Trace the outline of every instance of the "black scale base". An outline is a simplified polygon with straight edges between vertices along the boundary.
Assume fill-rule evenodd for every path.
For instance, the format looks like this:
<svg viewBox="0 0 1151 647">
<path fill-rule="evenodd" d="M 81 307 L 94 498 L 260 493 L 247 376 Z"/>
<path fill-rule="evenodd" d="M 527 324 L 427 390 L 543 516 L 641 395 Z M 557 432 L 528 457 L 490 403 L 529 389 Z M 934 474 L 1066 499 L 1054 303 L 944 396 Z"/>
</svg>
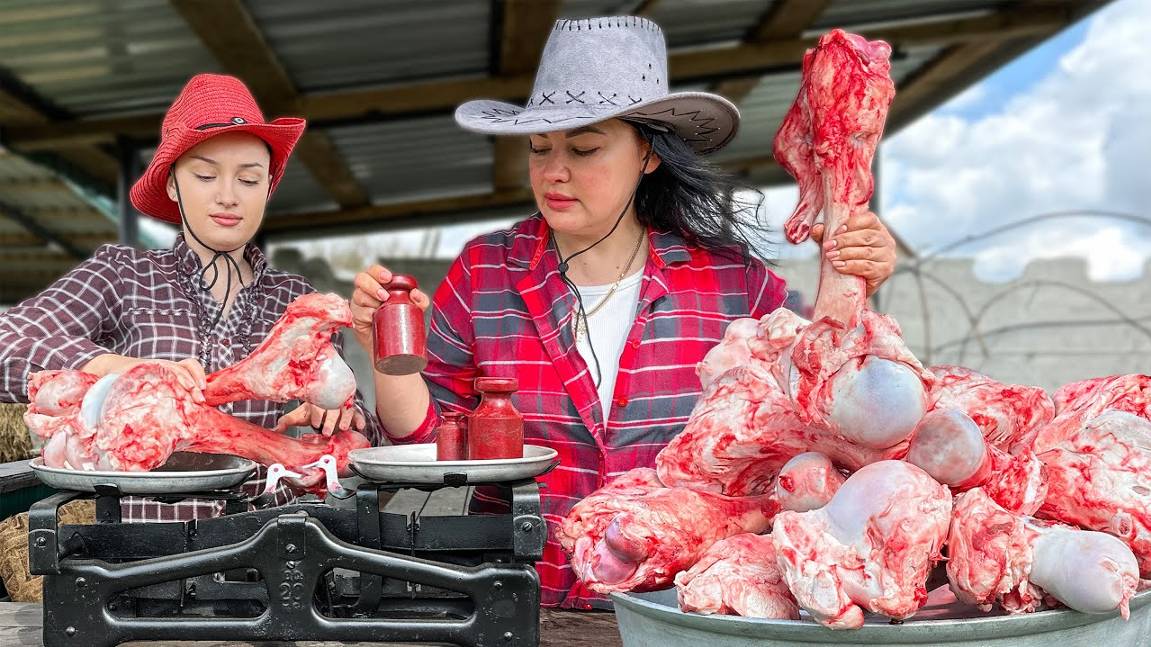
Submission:
<svg viewBox="0 0 1151 647">
<path fill-rule="evenodd" d="M 248 501 L 233 492 L 209 492 L 185 497 L 225 499 L 229 514 L 218 518 L 186 522 L 120 523 L 120 493 L 105 490 L 103 494 L 60 493 L 35 504 L 30 512 L 30 572 L 44 575 L 44 647 L 108 647 L 132 640 L 335 641 L 446 643 L 467 646 L 534 646 L 539 644 L 539 581 L 532 564 L 542 556 L 546 528 L 540 512 L 539 485 L 533 481 L 499 484 L 511 506 L 509 515 L 426 516 L 383 513 L 379 492 L 419 486 L 364 484 L 357 490 L 354 510 L 310 502 L 246 512 Z M 82 496 L 97 497 L 97 524 L 57 526 L 58 507 Z"/>
</svg>

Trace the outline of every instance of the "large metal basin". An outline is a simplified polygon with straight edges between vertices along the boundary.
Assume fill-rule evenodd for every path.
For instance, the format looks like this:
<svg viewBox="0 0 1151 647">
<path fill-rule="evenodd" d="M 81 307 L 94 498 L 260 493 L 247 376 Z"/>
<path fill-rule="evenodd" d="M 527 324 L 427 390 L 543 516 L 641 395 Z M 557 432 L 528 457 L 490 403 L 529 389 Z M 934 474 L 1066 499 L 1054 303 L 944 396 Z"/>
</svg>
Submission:
<svg viewBox="0 0 1151 647">
<path fill-rule="evenodd" d="M 1151 647 L 1151 591 L 1144 591 L 1131 600 L 1131 618 L 1126 622 L 1117 614 L 1089 615 L 1069 610 L 1054 610 L 1014 616 L 982 614 L 977 608 L 961 607 L 946 595 L 935 595 L 917 615 L 900 625 L 889 624 L 885 618 L 869 615 L 866 624 L 858 630 L 832 631 L 810 621 L 770 620 L 682 613 L 678 608 L 674 589 L 649 593 L 612 595 L 624 647 L 754 647 L 886 645 L 1012 647 Z"/>
</svg>

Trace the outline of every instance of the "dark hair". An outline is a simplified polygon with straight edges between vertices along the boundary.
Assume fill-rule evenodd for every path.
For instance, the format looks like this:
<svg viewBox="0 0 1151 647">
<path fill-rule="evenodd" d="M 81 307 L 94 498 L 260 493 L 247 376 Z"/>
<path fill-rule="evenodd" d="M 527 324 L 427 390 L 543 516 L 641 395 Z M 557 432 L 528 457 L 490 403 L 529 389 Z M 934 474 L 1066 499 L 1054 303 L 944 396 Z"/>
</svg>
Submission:
<svg viewBox="0 0 1151 647">
<path fill-rule="evenodd" d="M 706 248 L 711 252 L 735 258 L 744 263 L 753 252 L 760 256 L 766 226 L 759 217 L 764 195 L 759 190 L 739 182 L 737 178 L 701 157 L 687 142 L 673 132 L 660 132 L 648 125 L 631 123 L 650 144 L 654 153 L 659 156 L 661 164 L 641 180 L 636 193 L 635 206 L 638 219 L 644 225 L 678 234 L 690 244 Z M 752 202 L 741 201 L 736 195 L 736 191 L 751 191 L 757 198 Z M 760 236 L 749 236 L 753 230 L 759 230 Z"/>
</svg>

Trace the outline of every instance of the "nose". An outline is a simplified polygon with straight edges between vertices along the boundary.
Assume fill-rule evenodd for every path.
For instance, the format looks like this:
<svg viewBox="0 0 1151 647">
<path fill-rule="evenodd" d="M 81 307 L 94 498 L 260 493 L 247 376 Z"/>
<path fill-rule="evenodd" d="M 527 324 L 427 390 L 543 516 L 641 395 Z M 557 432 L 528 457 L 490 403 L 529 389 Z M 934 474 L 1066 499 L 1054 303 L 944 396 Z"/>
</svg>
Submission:
<svg viewBox="0 0 1151 647">
<path fill-rule="evenodd" d="M 231 182 L 219 182 L 220 188 L 216 198 L 216 202 L 223 207 L 230 208 L 237 206 L 239 201 Z"/>
<path fill-rule="evenodd" d="M 553 151 L 546 155 L 542 163 L 543 165 L 541 170 L 543 179 L 550 183 L 558 183 L 570 181 L 570 168 L 564 155 L 559 152 Z"/>
</svg>

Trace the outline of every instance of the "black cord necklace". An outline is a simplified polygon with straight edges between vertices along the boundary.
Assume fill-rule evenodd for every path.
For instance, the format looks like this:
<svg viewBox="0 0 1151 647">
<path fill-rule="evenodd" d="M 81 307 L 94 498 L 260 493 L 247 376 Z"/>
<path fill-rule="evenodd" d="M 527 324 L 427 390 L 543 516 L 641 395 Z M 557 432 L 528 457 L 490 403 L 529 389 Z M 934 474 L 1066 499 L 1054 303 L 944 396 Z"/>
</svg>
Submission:
<svg viewBox="0 0 1151 647">
<path fill-rule="evenodd" d="M 564 258 L 555 238 L 554 232 L 550 233 L 551 242 L 559 259 L 558 270 L 562 281 L 574 293 L 579 309 L 572 315 L 576 318 L 576 330 L 580 326 L 588 327 L 587 314 L 579 289 L 567 275 L 571 260 L 600 244 L 614 233 L 634 201 L 640 184 L 646 172 L 653 148 L 650 139 L 648 139 L 649 146 L 635 186 L 628 199 L 612 227 L 605 235 L 590 245 Z M 591 354 L 595 368 L 595 375 L 594 384 L 597 389 L 602 381 L 601 367 L 589 332 L 587 339 L 588 347 Z"/>
<path fill-rule="evenodd" d="M 208 371 L 211 349 L 205 340 L 217 327 L 220 323 L 233 287 L 233 273 L 240 289 L 245 288 L 239 263 L 231 254 L 244 248 L 247 242 L 230 250 L 220 250 L 212 247 L 203 241 L 192 229 L 186 216 L 174 165 L 170 169 L 182 223 L 185 231 L 202 247 L 214 254 L 207 263 L 203 263 L 197 278 L 197 286 L 201 292 L 210 292 L 220 280 L 221 273 L 216 260 L 223 260 L 226 272 L 225 293 L 215 316 L 207 326 L 202 325 L 208 318 L 207 312 L 198 295 L 192 295 L 191 300 L 197 307 L 198 332 L 200 337 L 200 363 Z M 248 321 L 247 332 L 243 340 L 239 340 L 240 352 L 246 356 L 253 325 L 249 317 L 245 317 Z M 211 278 L 207 278 L 210 270 Z"/>
</svg>

